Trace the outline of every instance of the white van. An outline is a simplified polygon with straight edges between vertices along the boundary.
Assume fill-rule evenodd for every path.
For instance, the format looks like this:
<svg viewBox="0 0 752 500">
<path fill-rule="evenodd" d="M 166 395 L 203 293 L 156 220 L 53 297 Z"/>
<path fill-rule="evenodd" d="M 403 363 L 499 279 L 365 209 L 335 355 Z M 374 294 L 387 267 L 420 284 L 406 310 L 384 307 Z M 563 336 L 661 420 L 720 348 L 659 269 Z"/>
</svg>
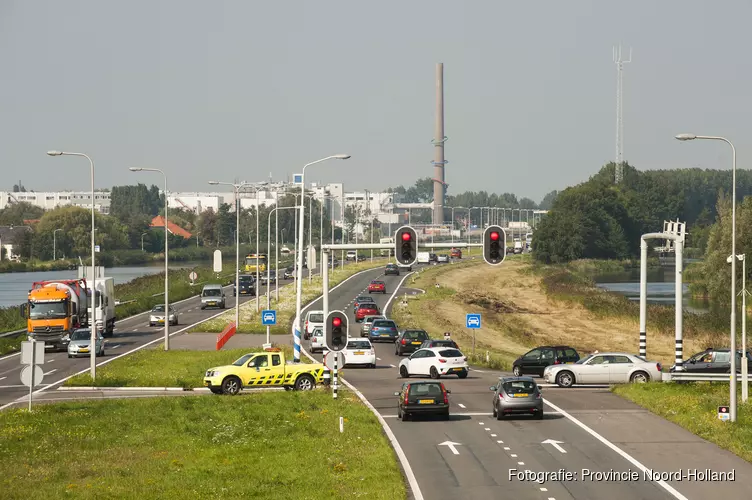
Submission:
<svg viewBox="0 0 752 500">
<path fill-rule="evenodd" d="M 324 328 L 324 314 L 323 310 L 315 310 L 313 311 L 308 311 L 306 314 L 304 328 L 303 333 L 311 335 L 315 328 Z"/>
<path fill-rule="evenodd" d="M 418 252 L 417 255 L 417 263 L 424 264 L 428 264 L 430 261 L 430 253 L 428 252 Z"/>
</svg>

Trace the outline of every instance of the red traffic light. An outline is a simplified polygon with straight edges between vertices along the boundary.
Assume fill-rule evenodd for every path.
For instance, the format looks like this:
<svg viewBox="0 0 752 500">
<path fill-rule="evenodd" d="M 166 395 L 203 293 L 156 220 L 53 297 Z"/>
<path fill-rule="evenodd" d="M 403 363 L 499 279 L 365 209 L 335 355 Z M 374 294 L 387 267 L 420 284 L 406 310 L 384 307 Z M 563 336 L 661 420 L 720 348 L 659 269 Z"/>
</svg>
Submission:
<svg viewBox="0 0 752 500">
<path fill-rule="evenodd" d="M 402 233 L 402 240 L 405 241 L 410 241 L 411 239 L 411 235 L 409 232 L 406 232 Z"/>
<path fill-rule="evenodd" d="M 339 317 L 335 317 L 332 321 L 332 325 L 335 327 L 337 327 L 341 326 L 341 320 Z"/>
<path fill-rule="evenodd" d="M 493 241 L 497 241 L 499 238 L 499 233 L 495 231 L 494 231 L 490 233 L 490 239 Z"/>
</svg>

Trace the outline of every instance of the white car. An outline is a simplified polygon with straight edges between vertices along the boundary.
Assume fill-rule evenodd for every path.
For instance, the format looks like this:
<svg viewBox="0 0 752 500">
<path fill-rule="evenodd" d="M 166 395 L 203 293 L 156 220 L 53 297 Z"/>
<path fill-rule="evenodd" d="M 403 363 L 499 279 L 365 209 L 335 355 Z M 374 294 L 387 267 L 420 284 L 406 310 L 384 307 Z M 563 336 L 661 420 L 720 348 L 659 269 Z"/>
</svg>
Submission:
<svg viewBox="0 0 752 500">
<path fill-rule="evenodd" d="M 308 311 L 305 317 L 305 321 L 303 333 L 311 334 L 316 328 L 324 328 L 324 314 L 322 310 L 316 310 L 314 311 Z"/>
<path fill-rule="evenodd" d="M 655 361 L 649 361 L 639 356 L 618 352 L 595 353 L 572 364 L 550 365 L 545 368 L 543 376 L 548 383 L 555 383 L 561 387 L 570 387 L 575 384 L 595 384 L 642 383 L 662 380 L 661 364 Z"/>
<path fill-rule="evenodd" d="M 316 327 L 311 334 L 306 334 L 306 336 L 309 340 L 309 351 L 312 353 L 319 352 L 323 352 L 326 346 L 323 329 L 322 327 Z"/>
<path fill-rule="evenodd" d="M 441 347 L 435 347 L 433 348 L 425 348 L 419 349 L 407 358 L 402 360 L 399 365 L 399 373 L 402 378 L 407 378 L 414 375 L 430 376 L 432 378 L 436 379 L 443 375 L 456 375 L 460 378 L 466 378 L 468 374 L 468 370 L 467 359 L 462 352 L 455 348 Z"/>
<path fill-rule="evenodd" d="M 345 357 L 345 365 L 364 365 L 371 368 L 376 368 L 376 355 L 372 343 L 366 338 L 350 338 L 343 352 Z"/>
</svg>

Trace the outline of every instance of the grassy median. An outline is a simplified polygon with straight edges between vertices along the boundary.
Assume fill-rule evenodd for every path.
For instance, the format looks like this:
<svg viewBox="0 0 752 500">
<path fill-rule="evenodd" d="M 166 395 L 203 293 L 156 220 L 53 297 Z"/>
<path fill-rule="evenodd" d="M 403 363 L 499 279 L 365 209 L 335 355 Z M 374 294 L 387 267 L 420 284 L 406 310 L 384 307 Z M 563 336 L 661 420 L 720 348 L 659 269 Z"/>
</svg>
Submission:
<svg viewBox="0 0 752 500">
<path fill-rule="evenodd" d="M 194 396 L 76 402 L 37 406 L 32 414 L 22 410 L 0 412 L 0 496 L 5 499 L 42 500 L 53 498 L 112 499 L 221 499 L 232 498 L 345 499 L 362 498 L 391 500 L 407 498 L 402 476 L 394 454 L 375 416 L 354 396 L 343 390 L 336 401 L 325 391 L 253 393 L 234 397 Z M 344 417 L 344 433 L 339 433 L 339 416 Z"/>
<path fill-rule="evenodd" d="M 729 405 L 729 383 L 702 383 L 687 384 L 665 383 L 637 384 L 626 384 L 613 387 L 613 392 L 682 427 L 700 437 L 714 443 L 752 463 L 752 401 L 742 405 L 740 389 L 737 399 L 739 403 L 736 423 L 725 422 L 718 420 L 718 406 Z"/>
<path fill-rule="evenodd" d="M 248 348 L 213 351 L 174 350 L 166 351 L 159 348 L 143 349 L 125 357 L 117 359 L 97 369 L 96 382 L 92 381 L 89 373 L 80 374 L 66 381 L 64 385 L 72 387 L 181 387 L 186 389 L 203 387 L 203 375 L 208 368 L 230 364 L 245 354 L 252 352 L 261 352 L 263 348 Z M 290 346 L 277 346 L 282 349 L 287 359 L 292 359 L 293 352 Z M 308 362 L 307 358 L 302 358 L 302 362 Z"/>
<path fill-rule="evenodd" d="M 296 289 L 294 283 L 279 288 L 279 303 L 275 302 L 274 286 L 271 287 L 272 300 L 271 307 L 277 311 L 277 324 L 270 329 L 272 335 L 290 333 L 291 324 L 294 320 L 296 303 Z M 370 269 L 382 267 L 390 261 L 386 258 L 375 258 L 373 262 L 367 261 L 356 263 L 348 263 L 342 268 L 338 267 L 333 271 L 329 270 L 329 285 L 330 289 L 358 272 Z M 251 299 L 240 306 L 240 327 L 238 333 L 248 333 L 257 334 L 266 333 L 266 327 L 262 326 L 259 314 L 256 309 L 256 299 Z M 216 318 L 202 323 L 192 328 L 189 332 L 203 332 L 218 333 L 223 331 L 230 322 L 234 321 L 234 310 L 230 310 Z M 320 274 L 312 277 L 310 285 L 307 277 L 303 279 L 302 288 L 302 301 L 304 305 L 318 298 L 322 292 L 322 279 Z M 231 292 L 227 298 L 227 307 L 234 306 L 234 298 Z M 266 297 L 260 297 L 261 310 L 266 309 Z M 265 293 L 267 287 L 261 287 L 260 292 Z"/>
</svg>

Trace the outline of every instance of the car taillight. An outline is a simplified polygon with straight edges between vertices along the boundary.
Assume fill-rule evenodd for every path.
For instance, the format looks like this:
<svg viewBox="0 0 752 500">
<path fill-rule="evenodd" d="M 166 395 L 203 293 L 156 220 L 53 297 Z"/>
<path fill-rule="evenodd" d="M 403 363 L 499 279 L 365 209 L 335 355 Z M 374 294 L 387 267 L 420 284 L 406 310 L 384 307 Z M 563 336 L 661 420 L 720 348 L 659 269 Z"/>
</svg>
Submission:
<svg viewBox="0 0 752 500">
<path fill-rule="evenodd" d="M 405 345 L 406 344 L 406 340 L 404 339 L 402 339 L 401 342 L 402 345 Z"/>
<path fill-rule="evenodd" d="M 441 363 L 445 363 L 448 361 L 445 359 L 439 359 L 438 361 Z"/>
<path fill-rule="evenodd" d="M 662 371 L 662 367 L 661 363 L 656 363 L 657 370 L 660 372 Z"/>
<path fill-rule="evenodd" d="M 374 349 L 370 349 L 370 350 L 369 354 L 374 355 L 375 355 L 375 353 Z"/>
<path fill-rule="evenodd" d="M 554 365 L 557 365 L 562 364 L 560 360 L 555 360 Z"/>
<path fill-rule="evenodd" d="M 446 391 L 446 389 L 442 383 L 441 386 L 444 400 L 444 404 L 449 404 L 448 398 L 448 394 Z"/>
<path fill-rule="evenodd" d="M 405 405 L 409 404 L 408 396 L 410 388 L 410 385 L 408 385 L 405 390 L 404 403 Z"/>
<path fill-rule="evenodd" d="M 306 332 L 308 329 L 308 324 L 309 324 L 308 320 L 306 320 L 305 325 Z"/>
</svg>

